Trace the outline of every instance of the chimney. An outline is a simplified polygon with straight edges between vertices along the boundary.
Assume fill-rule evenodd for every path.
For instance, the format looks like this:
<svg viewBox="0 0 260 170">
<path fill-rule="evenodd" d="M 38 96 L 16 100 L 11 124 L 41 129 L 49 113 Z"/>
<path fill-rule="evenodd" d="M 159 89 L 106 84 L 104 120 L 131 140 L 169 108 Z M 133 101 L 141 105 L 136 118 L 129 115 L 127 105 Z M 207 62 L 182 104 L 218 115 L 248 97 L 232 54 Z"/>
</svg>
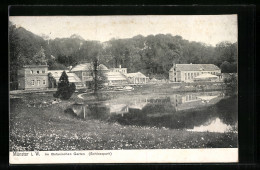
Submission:
<svg viewBox="0 0 260 170">
<path fill-rule="evenodd" d="M 119 68 L 121 68 L 121 65 L 119 65 Z"/>
<path fill-rule="evenodd" d="M 69 73 L 71 71 L 72 67 L 73 66 L 69 66 Z"/>
</svg>

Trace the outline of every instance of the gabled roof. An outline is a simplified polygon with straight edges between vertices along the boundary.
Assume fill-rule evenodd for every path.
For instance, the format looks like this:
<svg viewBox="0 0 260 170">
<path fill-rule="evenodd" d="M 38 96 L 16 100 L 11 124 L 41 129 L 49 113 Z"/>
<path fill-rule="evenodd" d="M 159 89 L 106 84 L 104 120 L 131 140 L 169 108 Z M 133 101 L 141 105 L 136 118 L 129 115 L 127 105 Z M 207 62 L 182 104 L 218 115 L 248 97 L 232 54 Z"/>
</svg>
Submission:
<svg viewBox="0 0 260 170">
<path fill-rule="evenodd" d="M 72 73 L 67 70 L 65 70 L 65 71 L 68 77 L 69 82 L 74 83 L 76 83 L 81 82 L 80 78 L 74 73 Z M 51 75 L 56 81 L 57 82 L 58 82 L 62 74 L 62 73 L 64 70 L 50 70 L 47 72 L 52 74 Z"/>
<path fill-rule="evenodd" d="M 105 73 L 105 75 L 108 81 L 117 80 L 126 80 L 127 82 L 127 79 L 122 73 L 118 72 L 109 72 Z"/>
<path fill-rule="evenodd" d="M 126 74 L 126 76 L 132 78 L 133 77 L 146 78 L 146 76 L 140 72 L 136 72 L 138 73 L 130 73 Z"/>
<path fill-rule="evenodd" d="M 211 64 L 176 64 L 176 70 L 179 71 L 211 71 L 220 70 L 219 67 L 215 66 L 217 65 Z M 173 67 L 169 70 L 172 71 L 173 71 Z"/>
<path fill-rule="evenodd" d="M 48 65 L 25 65 L 21 68 L 37 68 L 44 67 L 48 67 Z"/>
<path fill-rule="evenodd" d="M 101 64 L 98 66 L 98 70 L 108 70 L 108 69 L 105 65 Z"/>
<path fill-rule="evenodd" d="M 79 64 L 75 66 L 70 70 L 73 71 L 80 71 L 87 70 L 91 70 L 92 66 L 92 64 L 90 63 L 85 63 L 83 64 Z"/>
<path fill-rule="evenodd" d="M 83 64 L 79 64 L 75 66 L 71 69 L 72 72 L 77 71 L 81 71 L 92 70 L 94 66 L 93 67 L 93 63 L 85 63 Z M 108 70 L 108 69 L 105 65 L 101 64 L 96 68 L 99 70 Z"/>
</svg>

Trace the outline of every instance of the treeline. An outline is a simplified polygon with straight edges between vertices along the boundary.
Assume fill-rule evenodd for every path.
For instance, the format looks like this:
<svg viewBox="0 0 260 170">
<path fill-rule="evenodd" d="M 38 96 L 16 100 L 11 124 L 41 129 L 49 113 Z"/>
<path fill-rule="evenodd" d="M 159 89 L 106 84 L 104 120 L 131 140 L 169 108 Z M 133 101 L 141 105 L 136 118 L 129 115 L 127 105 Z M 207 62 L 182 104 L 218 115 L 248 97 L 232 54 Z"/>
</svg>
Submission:
<svg viewBox="0 0 260 170">
<path fill-rule="evenodd" d="M 150 77 L 155 77 L 168 78 L 168 72 L 173 63 L 192 63 L 196 64 L 201 63 L 205 64 L 208 63 L 214 64 L 218 66 L 222 69 L 222 72 L 237 72 L 237 43 L 221 42 L 214 47 L 198 42 L 191 42 L 182 38 L 181 36 L 173 36 L 170 34 L 165 34 L 149 35 L 145 37 L 141 35 L 126 39 L 112 39 L 104 43 L 101 43 L 97 41 L 87 41 L 77 35 L 73 35 L 69 38 L 57 38 L 53 40 L 46 37 L 41 37 L 30 32 L 21 27 L 18 28 L 10 22 L 9 29 L 9 45 L 11 82 L 15 82 L 17 79 L 17 69 L 24 65 L 46 63 L 49 65 L 49 69 L 65 69 L 69 66 L 73 66 L 82 62 L 90 62 L 98 58 L 99 62 L 106 65 L 108 67 L 117 67 L 120 65 L 128 68 L 128 72 L 134 72 L 139 71 Z"/>
</svg>

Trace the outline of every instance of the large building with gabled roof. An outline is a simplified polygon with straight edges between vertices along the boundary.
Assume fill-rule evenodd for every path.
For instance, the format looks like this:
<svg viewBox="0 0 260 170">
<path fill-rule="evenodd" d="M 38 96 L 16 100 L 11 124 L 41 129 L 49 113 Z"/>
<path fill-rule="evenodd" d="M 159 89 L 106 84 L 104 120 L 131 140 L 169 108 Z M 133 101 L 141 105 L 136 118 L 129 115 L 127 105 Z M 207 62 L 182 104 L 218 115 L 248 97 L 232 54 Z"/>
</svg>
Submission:
<svg viewBox="0 0 260 170">
<path fill-rule="evenodd" d="M 169 74 L 169 80 L 173 82 L 188 82 L 192 81 L 197 77 L 203 74 L 207 73 L 207 75 L 219 75 L 221 72 L 220 68 L 213 64 L 194 64 L 190 63 L 192 64 L 174 64 L 172 68 L 170 69 Z"/>
</svg>

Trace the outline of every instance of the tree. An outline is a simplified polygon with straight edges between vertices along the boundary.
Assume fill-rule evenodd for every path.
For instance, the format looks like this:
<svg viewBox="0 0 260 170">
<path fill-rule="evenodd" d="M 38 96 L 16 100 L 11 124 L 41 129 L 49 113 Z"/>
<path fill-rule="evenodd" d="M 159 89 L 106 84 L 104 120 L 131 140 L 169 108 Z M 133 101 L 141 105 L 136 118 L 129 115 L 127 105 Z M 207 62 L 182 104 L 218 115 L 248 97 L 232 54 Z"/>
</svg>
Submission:
<svg viewBox="0 0 260 170">
<path fill-rule="evenodd" d="M 237 93 L 238 88 L 237 90 L 238 85 L 236 84 L 238 84 L 237 79 L 237 75 L 235 74 L 230 74 L 230 77 L 224 79 L 224 82 L 226 91 L 226 95 L 231 95 L 229 96 L 237 95 L 238 91 Z"/>
<path fill-rule="evenodd" d="M 34 63 L 38 65 L 44 64 L 45 66 L 47 63 L 46 57 L 44 51 L 44 50 L 41 46 L 41 49 L 35 54 L 33 60 L 34 58 Z"/>
<path fill-rule="evenodd" d="M 71 97 L 74 92 L 75 92 L 76 88 L 75 84 L 73 83 L 70 84 L 68 78 L 68 77 L 65 71 L 64 70 L 59 80 L 58 85 L 57 92 L 53 95 L 55 98 L 59 98 L 63 100 L 67 100 Z"/>
</svg>

